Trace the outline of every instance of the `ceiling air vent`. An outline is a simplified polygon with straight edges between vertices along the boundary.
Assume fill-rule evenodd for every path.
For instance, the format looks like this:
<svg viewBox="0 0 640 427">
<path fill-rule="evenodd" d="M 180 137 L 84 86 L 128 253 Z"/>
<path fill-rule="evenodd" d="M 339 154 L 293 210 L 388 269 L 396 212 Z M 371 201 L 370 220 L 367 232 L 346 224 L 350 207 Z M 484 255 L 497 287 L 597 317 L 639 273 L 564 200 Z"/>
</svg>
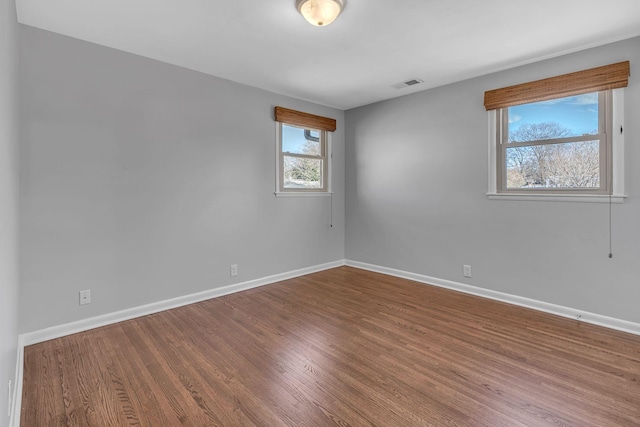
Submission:
<svg viewBox="0 0 640 427">
<path fill-rule="evenodd" d="M 393 85 L 394 88 L 399 89 L 405 88 L 411 86 L 417 85 L 418 84 L 423 83 L 423 80 L 415 78 L 414 79 L 410 79 L 397 84 Z"/>
</svg>

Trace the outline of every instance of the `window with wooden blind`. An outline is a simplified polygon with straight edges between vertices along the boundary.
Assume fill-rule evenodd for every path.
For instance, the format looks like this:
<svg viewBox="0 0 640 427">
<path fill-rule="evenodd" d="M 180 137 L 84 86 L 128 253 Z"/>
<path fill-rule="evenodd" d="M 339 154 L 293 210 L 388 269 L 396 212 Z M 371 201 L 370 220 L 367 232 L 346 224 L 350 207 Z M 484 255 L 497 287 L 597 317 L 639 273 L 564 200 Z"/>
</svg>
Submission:
<svg viewBox="0 0 640 427">
<path fill-rule="evenodd" d="M 613 195 L 622 200 L 623 192 L 623 158 L 622 89 L 628 85 L 629 61 L 485 92 L 485 108 L 490 112 L 490 183 L 489 196 L 528 196 L 532 199 L 540 199 L 542 195 L 557 199 L 566 196 L 572 200 L 597 200 L 599 196 L 608 201 Z"/>
<path fill-rule="evenodd" d="M 277 128 L 276 195 L 291 195 L 300 194 L 315 195 L 330 194 L 330 148 L 329 133 L 336 130 L 336 120 L 280 107 L 275 107 L 275 117 Z"/>
</svg>

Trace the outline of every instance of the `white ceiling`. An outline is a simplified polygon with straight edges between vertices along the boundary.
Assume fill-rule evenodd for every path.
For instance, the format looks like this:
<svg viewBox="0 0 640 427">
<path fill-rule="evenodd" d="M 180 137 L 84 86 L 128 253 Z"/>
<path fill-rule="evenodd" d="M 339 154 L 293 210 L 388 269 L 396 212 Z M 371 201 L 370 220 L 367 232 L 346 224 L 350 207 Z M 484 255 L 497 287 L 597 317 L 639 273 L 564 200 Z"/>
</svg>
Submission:
<svg viewBox="0 0 640 427">
<path fill-rule="evenodd" d="M 324 28 L 310 26 L 298 13 L 293 0 L 17 0 L 18 22 L 275 92 L 342 109 L 347 109 L 567 53 L 640 35 L 640 0 L 346 0 L 346 8 L 334 23 Z M 399 89 L 394 85 L 414 77 L 425 81 L 420 85 Z"/>
</svg>

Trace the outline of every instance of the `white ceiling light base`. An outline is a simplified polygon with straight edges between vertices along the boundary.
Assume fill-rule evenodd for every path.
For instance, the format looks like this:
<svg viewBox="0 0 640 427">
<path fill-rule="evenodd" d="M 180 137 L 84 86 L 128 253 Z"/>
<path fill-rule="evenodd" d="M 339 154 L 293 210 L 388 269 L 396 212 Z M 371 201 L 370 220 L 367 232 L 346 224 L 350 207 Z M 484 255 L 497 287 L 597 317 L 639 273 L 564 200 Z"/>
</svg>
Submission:
<svg viewBox="0 0 640 427">
<path fill-rule="evenodd" d="M 331 24 L 341 12 L 344 7 L 345 0 L 296 0 L 296 6 L 298 10 L 308 22 L 315 26 L 325 26 Z"/>
</svg>

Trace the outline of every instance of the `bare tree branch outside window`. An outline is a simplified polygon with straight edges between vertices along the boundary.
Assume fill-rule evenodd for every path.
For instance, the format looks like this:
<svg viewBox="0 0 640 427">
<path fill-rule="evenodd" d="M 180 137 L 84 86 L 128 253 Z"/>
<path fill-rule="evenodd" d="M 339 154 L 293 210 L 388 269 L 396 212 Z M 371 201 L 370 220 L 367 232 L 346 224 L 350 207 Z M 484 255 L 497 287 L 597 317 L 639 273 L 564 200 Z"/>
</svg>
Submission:
<svg viewBox="0 0 640 427">
<path fill-rule="evenodd" d="M 507 188 L 595 188 L 599 186 L 599 170 L 600 160 L 598 139 L 591 141 L 565 142 L 525 146 L 507 147 L 506 151 L 507 169 Z M 557 122 L 543 122 L 523 125 L 509 135 L 509 143 L 519 143 L 559 139 L 572 135 L 570 130 Z M 597 134 L 596 130 L 591 134 Z"/>
</svg>

